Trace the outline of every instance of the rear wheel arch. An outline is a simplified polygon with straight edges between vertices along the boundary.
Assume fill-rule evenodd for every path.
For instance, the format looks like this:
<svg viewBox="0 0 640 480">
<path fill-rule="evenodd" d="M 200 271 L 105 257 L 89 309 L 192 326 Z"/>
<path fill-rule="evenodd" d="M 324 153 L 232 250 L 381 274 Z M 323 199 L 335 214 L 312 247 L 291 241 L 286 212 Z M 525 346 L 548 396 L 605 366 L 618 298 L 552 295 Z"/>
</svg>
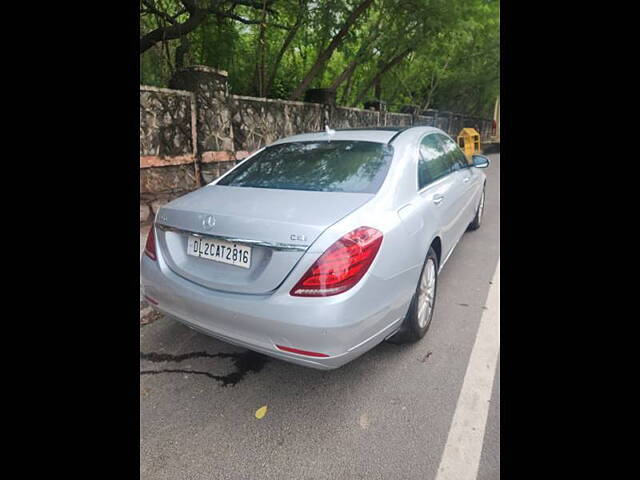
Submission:
<svg viewBox="0 0 640 480">
<path fill-rule="evenodd" d="M 442 249 L 441 240 L 439 236 L 436 236 L 432 241 L 429 247 L 429 248 L 433 248 L 435 252 L 437 257 L 438 265 L 440 265 L 441 261 L 441 255 Z"/>
<path fill-rule="evenodd" d="M 417 282 L 418 284 L 412 297 L 403 321 L 397 331 L 390 337 L 387 340 L 393 343 L 399 344 L 418 341 L 425 335 L 430 326 L 435 302 L 437 287 L 437 275 L 439 263 L 439 255 L 435 248 L 441 248 L 439 237 L 435 237 L 432 242 L 426 255 L 424 263 L 420 272 L 420 276 Z M 433 281 L 431 298 L 431 300 L 428 300 L 430 293 L 422 287 L 428 283 L 423 283 L 423 278 L 429 266 L 431 264 L 431 269 Z M 422 310 L 421 306 L 426 305 L 425 301 L 429 302 L 430 306 L 426 313 L 427 316 L 422 315 Z M 428 296 L 423 298 L 422 291 Z"/>
</svg>

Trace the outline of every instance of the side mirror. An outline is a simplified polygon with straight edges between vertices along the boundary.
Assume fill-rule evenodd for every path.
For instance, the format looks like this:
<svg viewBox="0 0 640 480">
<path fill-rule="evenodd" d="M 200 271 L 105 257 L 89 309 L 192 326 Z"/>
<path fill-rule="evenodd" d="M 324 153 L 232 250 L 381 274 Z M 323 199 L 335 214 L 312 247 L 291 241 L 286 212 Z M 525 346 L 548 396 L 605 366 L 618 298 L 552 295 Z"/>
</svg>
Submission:
<svg viewBox="0 0 640 480">
<path fill-rule="evenodd" d="M 490 165 L 490 161 L 487 157 L 480 155 L 473 155 L 472 157 L 473 165 L 474 167 L 481 168 L 486 168 Z"/>
</svg>

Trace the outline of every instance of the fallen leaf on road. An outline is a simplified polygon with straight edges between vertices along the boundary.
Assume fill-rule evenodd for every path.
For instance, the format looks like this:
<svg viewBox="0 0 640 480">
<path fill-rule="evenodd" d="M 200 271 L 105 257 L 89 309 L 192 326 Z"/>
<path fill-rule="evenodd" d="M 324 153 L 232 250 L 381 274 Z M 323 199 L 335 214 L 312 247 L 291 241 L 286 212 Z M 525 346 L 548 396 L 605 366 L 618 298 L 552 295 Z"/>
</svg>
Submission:
<svg viewBox="0 0 640 480">
<path fill-rule="evenodd" d="M 146 325 L 151 323 L 161 318 L 162 316 L 159 312 L 151 310 L 150 312 L 145 315 L 141 316 L 140 320 L 140 324 L 142 325 Z"/>
<path fill-rule="evenodd" d="M 370 424 L 367 414 L 365 413 L 360 416 L 359 423 L 362 429 L 366 430 L 368 429 Z"/>
<path fill-rule="evenodd" d="M 420 358 L 420 362 L 425 363 L 428 358 L 432 355 L 432 352 L 428 352 L 421 360 Z"/>
<path fill-rule="evenodd" d="M 262 406 L 264 407 L 260 407 L 255 413 L 255 417 L 258 419 L 261 419 L 266 415 L 267 411 L 267 406 Z"/>
</svg>

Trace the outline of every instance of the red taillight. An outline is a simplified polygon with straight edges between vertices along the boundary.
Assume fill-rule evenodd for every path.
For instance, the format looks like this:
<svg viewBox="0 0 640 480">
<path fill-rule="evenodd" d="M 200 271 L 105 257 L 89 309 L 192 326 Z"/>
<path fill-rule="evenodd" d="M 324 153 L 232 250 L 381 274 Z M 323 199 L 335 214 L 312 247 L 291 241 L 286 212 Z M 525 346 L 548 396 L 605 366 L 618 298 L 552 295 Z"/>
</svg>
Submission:
<svg viewBox="0 0 640 480">
<path fill-rule="evenodd" d="M 294 296 L 313 297 L 323 297 L 330 296 L 345 292 L 357 284 L 367 271 L 374 259 L 380 247 L 383 237 L 382 232 L 370 227 L 361 227 L 345 235 L 325 251 L 322 255 L 308 270 L 289 293 Z"/>
<path fill-rule="evenodd" d="M 146 242 L 144 253 L 148 256 L 153 260 L 157 260 L 156 251 L 155 233 L 154 232 L 156 226 L 152 225 L 149 231 Z"/>
<path fill-rule="evenodd" d="M 492 123 L 492 136 L 495 136 L 496 134 L 497 128 L 497 124 L 496 120 L 493 120 Z"/>
<path fill-rule="evenodd" d="M 294 353 L 307 356 L 316 357 L 329 357 L 329 355 L 321 353 L 313 352 L 309 351 L 301 350 L 294 348 L 277 345 L 276 346 L 277 348 L 283 351 Z"/>
</svg>

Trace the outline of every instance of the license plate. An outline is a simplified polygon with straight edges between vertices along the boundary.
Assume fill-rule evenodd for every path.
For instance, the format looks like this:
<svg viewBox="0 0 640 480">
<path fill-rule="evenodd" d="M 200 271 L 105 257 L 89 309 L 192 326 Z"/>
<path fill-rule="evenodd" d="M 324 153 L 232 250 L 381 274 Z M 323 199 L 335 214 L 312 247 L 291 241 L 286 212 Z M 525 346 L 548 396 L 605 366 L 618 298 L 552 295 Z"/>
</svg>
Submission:
<svg viewBox="0 0 640 480">
<path fill-rule="evenodd" d="M 187 252 L 188 255 L 237 266 L 244 268 L 250 268 L 251 256 L 251 247 L 221 240 L 192 236 L 190 235 L 188 239 Z"/>
</svg>

